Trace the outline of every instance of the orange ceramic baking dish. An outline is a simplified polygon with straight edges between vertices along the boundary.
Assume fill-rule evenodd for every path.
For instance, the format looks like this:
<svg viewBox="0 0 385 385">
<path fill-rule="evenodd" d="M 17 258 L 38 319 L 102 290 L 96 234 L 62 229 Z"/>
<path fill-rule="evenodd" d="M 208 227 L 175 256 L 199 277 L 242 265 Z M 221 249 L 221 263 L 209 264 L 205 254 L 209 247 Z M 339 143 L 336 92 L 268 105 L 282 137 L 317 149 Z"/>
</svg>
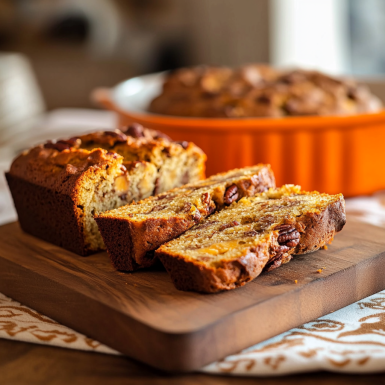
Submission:
<svg viewBox="0 0 385 385">
<path fill-rule="evenodd" d="M 202 148 L 208 156 L 207 175 L 239 167 L 249 166 L 258 163 L 270 163 L 276 176 L 277 185 L 288 183 L 300 184 L 305 190 L 316 190 L 333 194 L 341 192 L 347 197 L 373 193 L 378 190 L 385 189 L 385 111 L 379 113 L 348 116 L 264 118 L 221 119 L 215 118 L 186 118 L 151 114 L 145 110 L 151 100 L 160 90 L 164 74 L 154 74 L 131 79 L 111 89 L 97 89 L 93 94 L 93 98 L 107 109 L 117 112 L 119 127 L 135 121 L 145 126 L 162 131 L 176 140 L 192 141 Z"/>
</svg>

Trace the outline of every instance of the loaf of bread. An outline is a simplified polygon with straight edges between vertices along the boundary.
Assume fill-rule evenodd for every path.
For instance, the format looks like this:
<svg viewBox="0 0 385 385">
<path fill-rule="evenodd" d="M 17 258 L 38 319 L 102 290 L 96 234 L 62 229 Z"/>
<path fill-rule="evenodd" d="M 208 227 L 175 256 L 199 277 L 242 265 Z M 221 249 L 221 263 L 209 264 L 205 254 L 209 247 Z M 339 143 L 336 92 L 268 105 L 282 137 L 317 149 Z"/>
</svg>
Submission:
<svg viewBox="0 0 385 385">
<path fill-rule="evenodd" d="M 346 221 L 344 200 L 342 194 L 330 196 L 326 194 L 302 192 L 298 186 L 287 185 L 277 189 L 273 189 L 250 198 L 245 198 L 214 214 L 179 237 L 161 246 L 155 254 L 161 261 L 170 275 L 177 289 L 211 293 L 226 290 L 230 290 L 243 285 L 256 277 L 263 271 L 269 271 L 285 263 L 289 262 L 293 254 L 301 254 L 313 252 L 331 241 L 336 233 L 342 229 Z"/>
<path fill-rule="evenodd" d="M 371 94 L 365 86 L 359 85 L 353 80 L 332 77 L 316 71 L 300 70 L 278 70 L 268 66 L 253 64 L 234 69 L 223 67 L 212 67 L 202 66 L 190 68 L 183 68 L 172 72 L 166 77 L 162 93 L 151 102 L 149 110 L 154 113 L 179 116 L 194 117 L 226 117 L 230 118 L 243 117 L 273 117 L 311 115 L 346 115 L 379 111 L 382 107 L 380 100 Z"/>
<path fill-rule="evenodd" d="M 205 180 L 188 184 L 184 186 L 153 197 L 148 198 L 140 202 L 97 214 L 95 218 L 114 266 L 119 270 L 131 271 L 143 267 L 151 266 L 155 260 L 153 251 L 166 242 L 178 236 L 214 212 L 244 197 L 252 196 L 276 185 L 273 173 L 269 165 L 259 165 L 242 169 L 236 169 L 228 172 L 215 175 Z"/>
<path fill-rule="evenodd" d="M 124 131 L 117 130 L 94 133 L 56 142 L 48 142 L 28 150 L 15 159 L 7 176 L 8 182 L 18 214 L 20 225 L 26 232 L 82 255 L 86 255 L 105 248 L 93 215 L 106 210 L 110 210 L 190 182 L 198 181 L 204 178 L 206 155 L 192 143 L 184 142 L 178 143 L 172 141 L 159 132 L 145 129 L 137 124 L 133 124 Z"/>
</svg>

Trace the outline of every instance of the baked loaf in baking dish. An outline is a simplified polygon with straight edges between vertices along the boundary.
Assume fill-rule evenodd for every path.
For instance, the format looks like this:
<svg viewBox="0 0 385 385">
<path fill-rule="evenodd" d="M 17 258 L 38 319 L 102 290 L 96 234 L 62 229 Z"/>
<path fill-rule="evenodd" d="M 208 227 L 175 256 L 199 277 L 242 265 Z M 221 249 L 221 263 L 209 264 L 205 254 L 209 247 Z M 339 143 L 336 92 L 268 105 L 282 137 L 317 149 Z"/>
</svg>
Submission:
<svg viewBox="0 0 385 385">
<path fill-rule="evenodd" d="M 345 115 L 379 111 L 382 107 L 380 100 L 371 94 L 365 86 L 359 85 L 352 79 L 344 79 L 332 77 L 316 71 L 300 70 L 278 70 L 265 65 L 252 64 L 233 69 L 222 67 L 211 67 L 203 66 L 179 69 L 170 73 L 165 80 L 162 93 L 151 102 L 149 109 L 153 113 L 191 117 L 271 117 L 313 115 Z"/>
<path fill-rule="evenodd" d="M 48 142 L 28 150 L 15 159 L 7 176 L 8 182 L 18 214 L 21 227 L 27 232 L 82 255 L 86 255 L 105 248 L 93 216 L 99 212 L 110 210 L 190 182 L 198 181 L 204 178 L 206 155 L 192 143 L 185 142 L 179 143 L 173 142 L 161 133 L 146 129 L 134 123 L 123 132 L 119 130 L 94 133 L 56 142 Z"/>
<path fill-rule="evenodd" d="M 210 293 L 232 289 L 241 286 L 255 278 L 263 271 L 269 271 L 285 263 L 289 262 L 293 254 L 303 254 L 315 251 L 331 241 L 336 233 L 342 229 L 346 221 L 344 199 L 341 194 L 332 196 L 315 192 L 302 192 L 298 186 L 287 185 L 277 189 L 273 189 L 253 197 L 244 198 L 219 212 L 214 214 L 179 237 L 161 246 L 155 254 L 161 261 L 170 275 L 177 289 Z"/>
<path fill-rule="evenodd" d="M 273 173 L 269 165 L 258 165 L 241 169 L 236 169 L 228 172 L 215 175 L 205 180 L 185 185 L 167 192 L 118 209 L 97 214 L 95 218 L 114 266 L 120 270 L 131 271 L 143 267 L 151 266 L 154 261 L 154 250 L 164 243 L 178 236 L 214 212 L 244 197 L 252 196 L 276 185 Z"/>
</svg>

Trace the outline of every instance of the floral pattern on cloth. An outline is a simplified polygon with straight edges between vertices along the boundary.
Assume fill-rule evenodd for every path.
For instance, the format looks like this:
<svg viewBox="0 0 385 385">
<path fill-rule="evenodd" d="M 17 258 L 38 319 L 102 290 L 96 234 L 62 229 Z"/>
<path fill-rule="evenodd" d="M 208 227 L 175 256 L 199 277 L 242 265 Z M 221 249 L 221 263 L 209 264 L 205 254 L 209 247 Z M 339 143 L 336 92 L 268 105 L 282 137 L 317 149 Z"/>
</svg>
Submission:
<svg viewBox="0 0 385 385">
<path fill-rule="evenodd" d="M 256 376 L 280 375 L 294 373 L 324 370 L 355 373 L 385 371 L 385 290 L 363 300 L 323 317 L 251 347 L 205 367 L 201 370 L 206 373 Z"/>
<path fill-rule="evenodd" d="M 69 328 L 58 323 L 50 318 L 43 315 L 7 297 L 0 293 L 0 338 L 13 339 L 26 342 L 45 344 L 74 349 L 83 350 L 96 351 L 101 353 L 120 354 L 114 350 Z"/>
<path fill-rule="evenodd" d="M 385 290 L 333 313 L 294 329 L 202 368 L 200 372 L 228 375 L 261 376 L 278 375 L 323 370 L 357 373 L 383 371 L 385 367 Z M 65 326 L 61 325 L 49 318 L 5 296 L 0 293 L 0 337 L 34 343 L 45 344 L 62 347 L 111 354 L 121 354 L 114 350 Z"/>
</svg>

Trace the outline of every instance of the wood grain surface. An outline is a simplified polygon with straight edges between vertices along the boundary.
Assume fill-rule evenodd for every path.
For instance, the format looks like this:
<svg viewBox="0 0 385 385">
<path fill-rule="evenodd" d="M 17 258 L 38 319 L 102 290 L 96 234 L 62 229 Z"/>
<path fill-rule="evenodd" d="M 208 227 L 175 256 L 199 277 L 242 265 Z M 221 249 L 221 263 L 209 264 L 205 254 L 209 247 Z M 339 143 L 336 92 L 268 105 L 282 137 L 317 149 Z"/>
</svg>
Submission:
<svg viewBox="0 0 385 385">
<path fill-rule="evenodd" d="M 27 343 L 0 339 L 0 383 L 6 385 L 89 385 L 120 385 L 124 384 L 137 385 L 247 385 L 255 384 L 262 385 L 354 385 L 375 384 L 385 384 L 385 373 L 379 374 L 342 374 L 322 372 L 265 378 L 261 378 L 230 376 L 216 376 L 197 373 L 187 374 L 168 374 L 123 356 L 116 356 L 58 348 Z"/>
<path fill-rule="evenodd" d="M 228 292 L 212 295 L 207 295 L 176 291 L 167 274 L 161 267 L 132 273 L 115 272 L 105 252 L 84 258 L 23 233 L 16 222 L 0 227 L 0 291 L 16 300 L 37 310 L 68 326 L 112 347 L 129 356 L 160 369 L 171 371 L 190 371 L 263 340 L 340 308 L 385 288 L 385 240 L 384 229 L 349 220 L 347 226 L 337 237 L 329 249 L 302 256 L 297 256 L 290 263 L 271 272 L 265 273 L 244 287 Z M 322 274 L 316 271 L 324 267 Z"/>
<path fill-rule="evenodd" d="M 153 368 L 123 356 L 113 356 L 104 354 L 85 352 L 0 339 L 0 383 L 6 385 L 48 385 L 86 385 L 120 385 L 124 384 L 137 385 L 247 385 L 255 384 L 262 385 L 350 385 L 385 384 L 385 373 L 373 374 L 343 374 L 320 372 L 263 378 L 230 376 L 216 376 L 198 373 L 184 374 L 169 374 Z"/>
</svg>

